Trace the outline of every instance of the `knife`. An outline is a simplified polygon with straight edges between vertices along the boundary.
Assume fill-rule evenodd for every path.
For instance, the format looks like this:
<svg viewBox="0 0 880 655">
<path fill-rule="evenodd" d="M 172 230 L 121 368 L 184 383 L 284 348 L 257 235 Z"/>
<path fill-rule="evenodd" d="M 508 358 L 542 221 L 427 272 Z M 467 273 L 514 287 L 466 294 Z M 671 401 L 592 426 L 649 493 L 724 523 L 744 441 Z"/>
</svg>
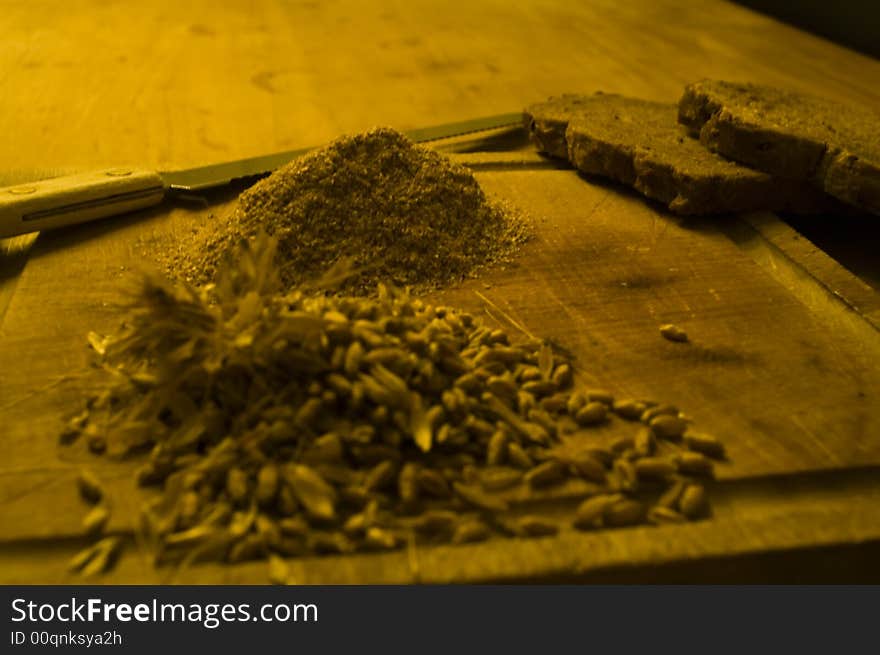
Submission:
<svg viewBox="0 0 880 655">
<path fill-rule="evenodd" d="M 0 188 L 0 238 L 61 227 L 94 220 L 156 205 L 169 195 L 205 190 L 226 185 L 235 180 L 262 177 L 315 148 L 306 148 L 177 171 L 157 171 L 135 168 L 116 168 L 60 177 Z M 412 141 L 422 143 L 489 130 L 522 125 L 522 113 L 510 113 L 412 130 L 405 133 Z"/>
</svg>

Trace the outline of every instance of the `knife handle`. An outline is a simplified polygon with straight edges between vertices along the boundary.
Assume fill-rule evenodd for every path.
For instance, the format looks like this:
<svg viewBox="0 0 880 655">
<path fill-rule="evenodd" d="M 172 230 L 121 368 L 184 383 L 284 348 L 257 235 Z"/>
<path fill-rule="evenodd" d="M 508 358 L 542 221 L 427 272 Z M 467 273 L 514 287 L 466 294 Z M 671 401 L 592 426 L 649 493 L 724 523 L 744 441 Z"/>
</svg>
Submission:
<svg viewBox="0 0 880 655">
<path fill-rule="evenodd" d="M 155 205 L 162 201 L 165 191 L 162 180 L 157 172 L 125 168 L 115 168 L 94 172 L 54 178 L 36 182 L 0 188 L 0 237 L 8 237 L 30 232 L 46 230 L 89 221 Z"/>
</svg>

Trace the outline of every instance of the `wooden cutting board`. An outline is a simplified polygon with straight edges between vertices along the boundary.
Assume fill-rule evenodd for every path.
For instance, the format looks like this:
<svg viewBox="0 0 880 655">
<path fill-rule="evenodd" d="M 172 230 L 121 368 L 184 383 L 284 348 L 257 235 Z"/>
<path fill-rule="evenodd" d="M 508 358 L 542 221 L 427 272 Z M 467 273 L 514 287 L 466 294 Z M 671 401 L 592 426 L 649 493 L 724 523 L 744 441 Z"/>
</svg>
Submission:
<svg viewBox="0 0 880 655">
<path fill-rule="evenodd" d="M 880 389 L 880 296 L 768 214 L 683 221 L 621 188 L 592 180 L 540 158 L 518 142 L 507 152 L 479 152 L 456 156 L 473 167 L 486 192 L 516 205 L 534 230 L 534 237 L 513 264 L 436 295 L 435 300 L 461 307 L 505 327 L 555 341 L 575 354 L 580 381 L 624 395 L 674 403 L 729 446 L 730 462 L 719 467 L 713 518 L 693 525 L 658 528 L 641 527 L 586 535 L 567 530 L 555 538 L 526 541 L 497 540 L 479 546 L 436 548 L 390 554 L 319 558 L 293 564 L 301 582 L 364 582 L 601 579 L 622 575 L 642 579 L 657 567 L 749 556 L 833 547 L 852 547 L 880 540 L 880 489 L 874 467 L 880 467 L 880 417 L 875 410 Z M 4 318 L 0 356 L 0 413 L 4 417 L 0 485 L 0 538 L 14 575 L 0 560 L 0 570 L 17 582 L 67 580 L 62 554 L 76 547 L 83 510 L 75 495 L 72 476 L 83 461 L 99 472 L 115 495 L 114 529 L 129 531 L 139 503 L 131 481 L 131 466 L 106 463 L 77 449 L 59 448 L 56 438 L 64 417 L 74 413 L 94 378 L 88 368 L 87 332 L 110 330 L 118 323 L 125 285 L 154 253 L 200 223 L 218 219 L 234 205 L 231 193 L 207 206 L 168 206 L 120 219 L 39 236 Z M 262 582 L 266 573 L 259 564 L 236 567 L 195 567 L 174 580 Z M 126 557 L 108 581 L 147 582 L 165 579 L 136 555 Z M 690 343 L 672 343 L 659 336 L 658 325 L 672 321 L 687 331 Z M 539 509 L 553 515 L 572 503 L 562 498 Z M 491 140 L 444 147 L 471 150 L 493 144 Z"/>
<path fill-rule="evenodd" d="M 536 156 L 493 140 L 463 146 L 486 189 L 519 205 L 535 225 L 536 238 L 515 265 L 449 291 L 444 298 L 509 327 L 505 314 L 533 333 L 555 338 L 577 354 L 584 381 L 677 403 L 703 428 L 726 440 L 733 457 L 713 491 L 713 519 L 674 528 L 642 528 L 376 555 L 298 561 L 291 566 L 297 582 L 616 580 L 862 580 L 879 559 L 877 381 L 878 296 L 770 214 L 682 224 L 625 192 L 543 164 Z M 26 0 L 9 0 L 0 14 L 2 76 L 9 93 L 0 107 L 0 175 L 7 184 L 59 169 L 88 170 L 125 163 L 174 169 L 304 146 L 383 123 L 403 129 L 510 111 L 553 94 L 601 90 L 672 103 L 686 84 L 702 77 L 756 81 L 872 106 L 880 100 L 880 63 L 731 3 L 718 0 L 618 0 L 459 3 L 452 13 L 435 0 L 306 2 L 251 1 L 245 11 L 208 0 L 140 2 L 136 21 L 127 5 L 85 0 L 37 13 Z M 73 470 L 88 454 L 57 448 L 55 437 L 61 418 L 76 407 L 89 383 L 85 334 L 115 327 L 119 292 L 143 253 L 230 209 L 232 193 L 207 206 L 181 204 L 67 232 L 41 236 L 27 256 L 0 255 L 0 582 L 70 582 L 65 561 L 85 542 L 75 536 L 84 510 L 73 495 Z M 96 468 L 115 492 L 114 528 L 125 530 L 138 507 L 128 468 L 116 465 Z M 196 567 L 172 579 L 195 582 L 263 582 L 266 567 Z M 167 581 L 131 549 L 107 582 Z M 685 327 L 693 340 L 687 347 L 663 341 L 656 329 L 665 320 Z"/>
</svg>

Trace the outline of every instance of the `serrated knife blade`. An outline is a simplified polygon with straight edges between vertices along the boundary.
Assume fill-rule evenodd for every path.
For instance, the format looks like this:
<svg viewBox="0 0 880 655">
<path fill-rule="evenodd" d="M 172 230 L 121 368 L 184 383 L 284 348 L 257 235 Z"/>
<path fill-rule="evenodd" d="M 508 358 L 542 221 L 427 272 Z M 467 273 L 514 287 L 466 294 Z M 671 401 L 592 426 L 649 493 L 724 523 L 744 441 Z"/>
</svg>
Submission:
<svg viewBox="0 0 880 655">
<path fill-rule="evenodd" d="M 176 171 L 154 171 L 142 169 L 118 168 L 53 178 L 0 188 L 0 238 L 61 227 L 103 218 L 159 204 L 169 193 L 196 192 L 223 186 L 240 179 L 249 179 L 264 176 L 316 148 L 305 148 Z M 491 130 L 522 125 L 522 113 L 516 112 L 416 129 L 404 132 L 414 142 L 423 143 Z"/>
</svg>

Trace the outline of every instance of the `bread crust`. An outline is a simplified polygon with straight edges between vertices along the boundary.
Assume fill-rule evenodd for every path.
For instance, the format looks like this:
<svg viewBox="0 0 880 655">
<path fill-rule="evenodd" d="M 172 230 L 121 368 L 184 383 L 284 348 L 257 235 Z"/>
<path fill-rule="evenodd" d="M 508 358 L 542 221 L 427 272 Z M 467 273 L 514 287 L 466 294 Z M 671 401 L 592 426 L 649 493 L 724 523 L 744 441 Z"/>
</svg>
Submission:
<svg viewBox="0 0 880 655">
<path fill-rule="evenodd" d="M 591 102 L 591 96 L 572 94 L 564 94 L 557 97 L 551 97 L 548 101 L 531 105 L 523 113 L 524 125 L 537 149 L 541 152 L 557 158 L 567 159 L 568 153 L 565 132 L 569 121 Z"/>
<path fill-rule="evenodd" d="M 761 210 L 785 210 L 803 213 L 826 211 L 829 207 L 829 198 L 802 183 L 779 179 L 737 164 L 709 151 L 687 135 L 686 130 L 677 124 L 677 107 L 671 103 L 660 103 L 610 94 L 599 94 L 579 96 L 567 95 L 528 108 L 526 122 L 539 150 L 558 157 L 566 156 L 572 164 L 584 173 L 606 177 L 627 185 L 648 197 L 663 203 L 674 213 L 685 215 L 707 214 Z"/>
<path fill-rule="evenodd" d="M 825 99 L 765 86 L 710 80 L 704 80 L 687 86 L 679 103 L 678 120 L 708 148 L 727 157 L 775 176 L 795 180 L 803 180 L 843 202 L 880 215 L 880 114 L 869 109 L 841 104 Z"/>
</svg>

